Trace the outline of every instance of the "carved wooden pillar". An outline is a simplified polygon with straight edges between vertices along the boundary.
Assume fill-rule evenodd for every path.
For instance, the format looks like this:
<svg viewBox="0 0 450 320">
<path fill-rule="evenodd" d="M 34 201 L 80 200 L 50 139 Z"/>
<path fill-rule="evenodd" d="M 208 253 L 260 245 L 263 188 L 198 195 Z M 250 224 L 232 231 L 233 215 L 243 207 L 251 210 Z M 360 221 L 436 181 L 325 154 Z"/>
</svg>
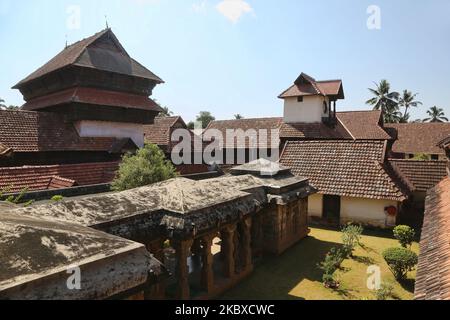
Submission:
<svg viewBox="0 0 450 320">
<path fill-rule="evenodd" d="M 214 286 L 213 261 L 212 247 L 214 238 L 215 238 L 215 234 L 211 234 L 203 237 L 202 240 L 203 247 L 202 248 L 202 269 L 201 280 L 202 288 L 209 293 L 213 292 Z"/>
<path fill-rule="evenodd" d="M 190 297 L 189 274 L 189 268 L 187 262 L 190 253 L 190 249 L 193 243 L 192 239 L 188 240 L 184 240 L 178 241 L 179 240 L 174 241 L 174 246 L 178 260 L 177 266 L 176 273 L 178 284 L 178 298 L 181 300 L 188 300 Z"/>
<path fill-rule="evenodd" d="M 158 239 L 156 240 L 152 241 L 146 245 L 147 249 L 151 254 L 153 254 L 156 259 L 163 263 L 164 263 L 164 240 L 160 239 Z"/>
<path fill-rule="evenodd" d="M 224 267 L 224 276 L 228 278 L 234 277 L 235 273 L 235 267 L 234 250 L 235 252 L 234 243 L 234 238 L 237 226 L 234 224 L 223 229 L 221 233 L 222 235 L 222 250 L 224 257 L 223 265 Z"/>
<path fill-rule="evenodd" d="M 252 219 L 253 218 L 249 217 L 244 220 L 242 224 L 243 228 L 242 241 L 243 242 L 241 247 L 242 249 L 242 258 L 243 262 L 244 270 L 252 266 L 252 260 L 251 239 L 251 233 Z"/>
</svg>

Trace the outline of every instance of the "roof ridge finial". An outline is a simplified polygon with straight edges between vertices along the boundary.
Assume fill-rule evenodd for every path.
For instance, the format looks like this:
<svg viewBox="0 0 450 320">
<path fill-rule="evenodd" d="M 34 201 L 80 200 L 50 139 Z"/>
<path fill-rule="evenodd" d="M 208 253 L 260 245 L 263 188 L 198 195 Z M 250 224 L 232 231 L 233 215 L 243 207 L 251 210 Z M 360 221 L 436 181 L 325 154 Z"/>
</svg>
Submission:
<svg viewBox="0 0 450 320">
<path fill-rule="evenodd" d="M 68 47 L 68 36 L 66 33 L 65 38 L 65 49 L 69 48 Z"/>
<path fill-rule="evenodd" d="M 109 27 L 107 15 L 105 15 L 105 17 L 106 29 L 109 29 Z"/>
</svg>

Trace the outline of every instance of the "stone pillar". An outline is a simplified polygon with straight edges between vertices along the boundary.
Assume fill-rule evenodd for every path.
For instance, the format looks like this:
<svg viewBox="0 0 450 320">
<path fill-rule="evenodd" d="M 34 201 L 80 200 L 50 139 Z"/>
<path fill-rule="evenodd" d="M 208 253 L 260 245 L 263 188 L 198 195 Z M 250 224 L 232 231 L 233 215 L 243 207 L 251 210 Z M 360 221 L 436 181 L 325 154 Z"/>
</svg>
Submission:
<svg viewBox="0 0 450 320">
<path fill-rule="evenodd" d="M 228 278 L 234 277 L 235 273 L 234 244 L 234 238 L 237 226 L 235 224 L 227 227 L 223 229 L 221 233 L 222 237 L 222 252 L 224 256 L 223 267 L 224 265 L 224 276 Z"/>
<path fill-rule="evenodd" d="M 242 257 L 244 269 L 245 270 L 252 266 L 252 259 L 251 238 L 251 233 L 252 219 L 253 218 L 249 217 L 242 222 L 243 229 L 242 240 Z"/>
<path fill-rule="evenodd" d="M 180 240 L 182 241 L 174 240 L 173 245 L 176 251 L 178 262 L 177 264 L 176 275 L 178 283 L 178 291 L 177 298 L 181 300 L 188 300 L 190 297 L 189 274 L 189 268 L 187 262 L 190 253 L 190 249 L 193 243 L 192 239 L 188 240 Z"/>
<path fill-rule="evenodd" d="M 215 239 L 215 234 L 211 234 L 203 237 L 202 240 L 203 247 L 202 248 L 202 265 L 201 284 L 203 289 L 208 293 L 212 293 L 214 286 L 213 260 L 212 248 L 214 237 Z"/>
</svg>

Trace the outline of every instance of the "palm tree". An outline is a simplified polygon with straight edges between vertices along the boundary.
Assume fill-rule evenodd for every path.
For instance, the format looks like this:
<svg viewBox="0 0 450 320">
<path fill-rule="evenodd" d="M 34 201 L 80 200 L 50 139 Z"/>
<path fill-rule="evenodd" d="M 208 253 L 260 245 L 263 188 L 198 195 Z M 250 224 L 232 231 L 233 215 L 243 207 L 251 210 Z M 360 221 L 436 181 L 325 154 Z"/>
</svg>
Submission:
<svg viewBox="0 0 450 320">
<path fill-rule="evenodd" d="M 244 119 L 244 118 L 241 114 L 237 114 L 233 116 L 236 118 L 234 119 L 239 120 Z"/>
<path fill-rule="evenodd" d="M 427 111 L 427 113 L 429 116 L 429 118 L 424 119 L 423 122 L 432 122 L 436 123 L 437 122 L 441 123 L 444 122 L 448 122 L 449 120 L 446 116 L 445 118 L 444 110 L 435 106 L 434 106 Z"/>
<path fill-rule="evenodd" d="M 399 121 L 402 116 L 398 117 L 399 110 L 398 103 L 399 93 L 395 92 L 390 92 L 390 83 L 386 80 L 381 80 L 379 84 L 375 83 L 376 89 L 369 88 L 369 91 L 375 96 L 368 100 L 366 104 L 373 106 L 374 110 L 379 110 L 383 111 L 384 117 L 385 122 L 388 123 L 392 121 Z"/>
<path fill-rule="evenodd" d="M 5 103 L 5 99 L 4 101 L 1 97 L 0 100 L 0 110 L 6 109 L 6 105 L 3 103 Z"/>
<path fill-rule="evenodd" d="M 400 122 L 407 123 L 409 120 L 410 116 L 408 112 L 410 107 L 417 107 L 422 104 L 422 102 L 415 100 L 418 94 L 411 94 L 413 93 L 407 90 L 404 90 L 402 96 L 400 96 L 399 101 L 399 107 L 403 107 L 405 108 L 404 113 L 400 121 Z"/>
</svg>

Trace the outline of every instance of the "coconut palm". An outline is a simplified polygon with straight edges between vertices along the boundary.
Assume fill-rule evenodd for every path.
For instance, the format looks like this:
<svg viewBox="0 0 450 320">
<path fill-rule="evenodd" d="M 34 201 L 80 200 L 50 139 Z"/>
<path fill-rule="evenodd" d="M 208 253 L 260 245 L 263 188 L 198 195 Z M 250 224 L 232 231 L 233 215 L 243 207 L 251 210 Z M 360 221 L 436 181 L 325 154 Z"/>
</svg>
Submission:
<svg viewBox="0 0 450 320">
<path fill-rule="evenodd" d="M 390 83 L 386 80 L 381 80 L 379 84 L 375 83 L 376 89 L 369 88 L 369 91 L 375 96 L 368 100 L 366 104 L 373 106 L 374 110 L 379 110 L 383 111 L 385 123 L 389 123 L 393 121 L 399 121 L 402 116 L 398 117 L 399 111 L 398 103 L 399 93 L 390 91 Z"/>
<path fill-rule="evenodd" d="M 244 118 L 241 114 L 237 114 L 233 116 L 236 118 L 234 119 L 239 120 L 244 119 Z"/>
<path fill-rule="evenodd" d="M 400 118 L 400 122 L 407 123 L 409 120 L 410 116 L 408 112 L 410 107 L 417 107 L 422 104 L 422 102 L 415 100 L 418 94 L 414 94 L 408 90 L 404 90 L 402 94 L 399 98 L 399 104 L 398 102 L 399 107 L 403 107 L 405 108 L 404 113 L 401 119 Z"/>
<path fill-rule="evenodd" d="M 429 118 L 424 119 L 423 122 L 448 122 L 449 120 L 446 116 L 445 118 L 444 110 L 435 106 L 434 106 L 427 111 L 427 113 L 429 116 Z"/>
<path fill-rule="evenodd" d="M 4 101 L 1 97 L 0 100 L 0 110 L 6 109 L 6 105 L 3 103 L 5 103 L 5 99 Z"/>
</svg>

